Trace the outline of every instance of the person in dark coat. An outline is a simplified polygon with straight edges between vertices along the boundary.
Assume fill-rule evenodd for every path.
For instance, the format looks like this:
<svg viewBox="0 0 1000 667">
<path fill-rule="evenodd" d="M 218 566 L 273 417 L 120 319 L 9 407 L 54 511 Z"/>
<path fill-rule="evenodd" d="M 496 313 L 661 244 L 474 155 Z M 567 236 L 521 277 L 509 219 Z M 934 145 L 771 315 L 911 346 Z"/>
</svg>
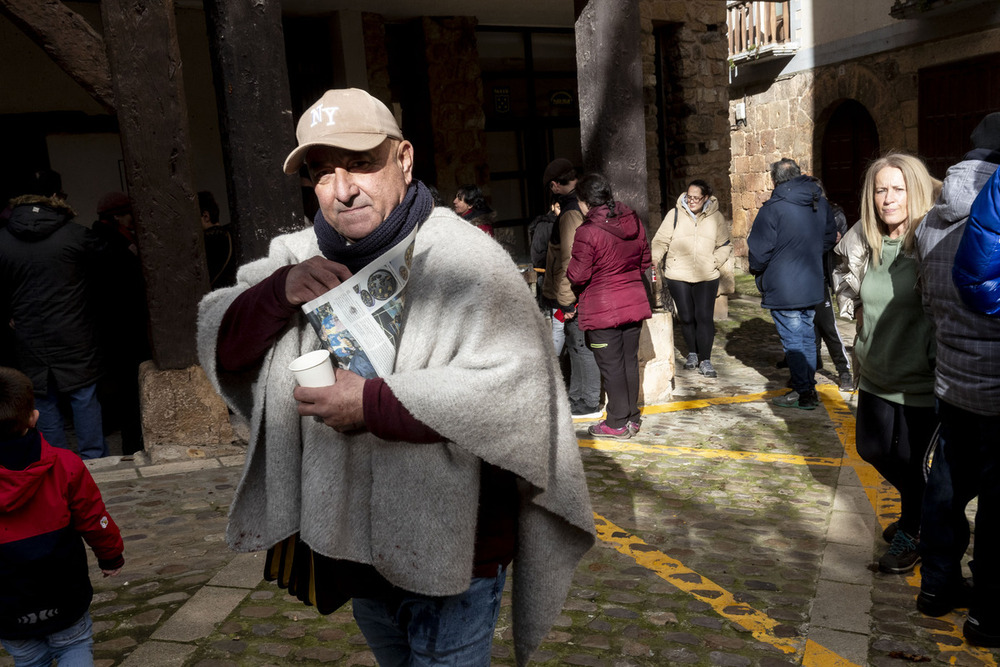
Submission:
<svg viewBox="0 0 1000 667">
<path fill-rule="evenodd" d="M 638 344 L 643 321 L 651 316 L 651 309 L 641 275 L 652 265 L 650 247 L 643 225 L 634 211 L 622 203 L 614 201 L 610 184 L 602 174 L 594 173 L 584 177 L 577 186 L 577 195 L 584 222 L 576 231 L 566 275 L 579 295 L 578 322 L 600 370 L 607 395 L 607 418 L 588 428 L 592 435 L 624 439 L 634 436 L 641 424 L 638 402 L 639 383 L 638 360 Z"/>
<path fill-rule="evenodd" d="M 237 266 L 233 239 L 227 225 L 220 225 L 219 220 L 219 207 L 212 193 L 208 191 L 201 191 L 197 193 L 201 216 L 201 221 L 204 234 L 205 249 L 211 289 L 234 285 Z"/>
<path fill-rule="evenodd" d="M 995 602 L 1000 594 L 1000 532 L 988 528 L 1000 522 L 1000 485 L 997 480 L 1000 458 L 997 435 L 1000 430 L 1000 317 L 986 315 L 976 306 L 988 306 L 989 299 L 966 302 L 954 278 L 969 258 L 960 250 L 965 243 L 976 241 L 980 266 L 989 266 L 987 250 L 996 246 L 999 235 L 989 235 L 989 227 L 1000 228 L 1000 113 L 993 112 L 981 121 L 970 137 L 973 149 L 948 169 L 939 198 L 915 232 L 920 265 L 922 303 L 935 328 L 936 344 L 934 395 L 941 429 L 923 497 L 919 541 L 921 583 L 915 606 L 924 614 L 938 618 L 959 607 L 969 607 L 962 634 L 970 645 L 1000 648 L 1000 613 Z M 976 497 L 971 580 L 964 579 L 963 566 L 972 535 L 966 509 Z M 989 297 L 988 288 L 977 296 Z"/>
<path fill-rule="evenodd" d="M 107 244 L 108 260 L 102 264 L 99 287 L 100 294 L 114 297 L 98 299 L 98 332 L 107 371 L 99 385 L 99 396 L 103 409 L 105 432 L 120 431 L 123 455 L 131 455 L 143 449 L 139 379 L 139 365 L 151 356 L 148 331 L 149 319 L 144 278 L 136 240 L 134 215 L 129 197 L 124 192 L 110 192 L 101 197 L 97 206 L 98 220 L 92 228 Z"/>
<path fill-rule="evenodd" d="M 815 307 L 824 301 L 824 274 L 823 255 L 836 244 L 836 224 L 832 209 L 814 180 L 803 175 L 795 160 L 784 158 L 771 165 L 770 174 L 775 187 L 770 198 L 760 209 L 747 240 L 750 272 L 756 277 L 757 286 L 762 295 L 761 307 L 770 309 L 784 348 L 791 373 L 792 392 L 772 399 L 776 406 L 814 409 L 819 404 L 815 390 L 816 342 L 814 327 Z"/>
<path fill-rule="evenodd" d="M 103 244 L 89 229 L 74 222 L 75 213 L 60 195 L 60 186 L 43 184 L 32 193 L 13 199 L 9 224 L 0 233 L 0 312 L 10 312 L 19 367 L 33 383 L 39 415 L 38 427 L 53 446 L 69 448 L 59 404 L 61 399 L 68 401 L 72 409 L 79 453 L 82 459 L 104 457 L 108 452 L 103 432 L 101 409 L 96 390 L 101 371 L 92 294 L 95 272 L 104 256 Z"/>
<path fill-rule="evenodd" d="M 544 306 L 541 302 L 541 292 L 544 285 L 545 271 L 548 254 L 548 246 L 553 227 L 556 223 L 560 214 L 560 206 L 558 201 L 553 201 L 550 206 L 550 210 L 544 214 L 536 217 L 530 224 L 528 230 L 528 235 L 530 239 L 530 253 L 532 264 L 537 273 L 536 292 L 541 307 L 545 310 Z"/>
</svg>

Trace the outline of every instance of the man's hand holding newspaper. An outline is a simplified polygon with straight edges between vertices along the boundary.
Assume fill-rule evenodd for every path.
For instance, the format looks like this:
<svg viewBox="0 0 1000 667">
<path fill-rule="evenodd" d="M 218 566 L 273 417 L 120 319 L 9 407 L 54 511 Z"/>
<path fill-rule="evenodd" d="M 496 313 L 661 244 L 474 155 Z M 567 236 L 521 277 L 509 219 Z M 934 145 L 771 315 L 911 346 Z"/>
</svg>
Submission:
<svg viewBox="0 0 1000 667">
<path fill-rule="evenodd" d="M 320 256 L 315 256 L 292 267 L 286 278 L 286 297 L 291 304 L 298 305 L 312 300 L 330 291 L 351 277 L 351 273 L 347 267 Z"/>
</svg>

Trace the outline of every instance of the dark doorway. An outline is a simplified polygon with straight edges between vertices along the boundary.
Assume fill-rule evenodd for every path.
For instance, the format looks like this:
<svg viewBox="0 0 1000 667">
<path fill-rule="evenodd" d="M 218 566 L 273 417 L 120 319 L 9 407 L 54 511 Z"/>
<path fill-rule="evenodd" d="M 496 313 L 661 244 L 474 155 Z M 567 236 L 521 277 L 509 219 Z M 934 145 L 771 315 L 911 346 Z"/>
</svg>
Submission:
<svg viewBox="0 0 1000 667">
<path fill-rule="evenodd" d="M 476 31 L 482 76 L 492 203 L 498 214 L 497 225 L 523 227 L 533 217 L 548 209 L 548 196 L 541 183 L 544 168 L 554 157 L 565 157 L 578 166 L 582 162 L 577 91 L 575 37 L 571 30 L 557 30 L 481 27 Z"/>
<path fill-rule="evenodd" d="M 1000 53 L 984 57 L 971 59 L 919 70 L 919 117 L 918 126 L 920 155 L 924 158 L 932 175 L 943 179 L 948 168 L 959 161 L 972 147 L 969 137 L 972 131 L 986 114 L 1000 110 Z"/>
<path fill-rule="evenodd" d="M 681 41 L 678 36 L 683 24 L 679 23 L 667 23 L 654 26 L 657 117 L 657 153 L 660 171 L 660 218 L 674 207 L 676 199 L 685 189 L 686 184 L 683 175 L 676 172 L 672 164 L 675 159 L 684 155 L 682 127 L 687 118 L 697 111 L 685 101 L 683 88 L 680 82 L 680 68 L 685 63 L 681 51 Z"/>
<path fill-rule="evenodd" d="M 864 106 L 856 100 L 849 99 L 841 103 L 835 110 L 828 123 L 823 137 L 821 175 L 828 199 L 844 209 L 849 226 L 859 219 L 860 193 L 866 167 L 870 161 L 878 155 L 880 146 L 876 124 Z"/>
</svg>

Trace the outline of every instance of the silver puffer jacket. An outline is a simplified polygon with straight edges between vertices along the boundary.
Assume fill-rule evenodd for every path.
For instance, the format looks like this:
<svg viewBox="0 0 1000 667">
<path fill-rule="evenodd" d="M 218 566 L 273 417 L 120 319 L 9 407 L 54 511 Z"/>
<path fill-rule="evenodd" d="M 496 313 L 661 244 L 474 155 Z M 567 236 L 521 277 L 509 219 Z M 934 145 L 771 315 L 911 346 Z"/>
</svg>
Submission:
<svg viewBox="0 0 1000 667">
<path fill-rule="evenodd" d="M 838 305 L 839 312 L 842 317 L 854 319 L 857 306 L 861 303 L 860 288 L 870 261 L 871 251 L 862 231 L 862 225 L 859 221 L 845 234 L 834 249 L 837 256 L 837 265 L 834 270 L 833 285 Z"/>
</svg>

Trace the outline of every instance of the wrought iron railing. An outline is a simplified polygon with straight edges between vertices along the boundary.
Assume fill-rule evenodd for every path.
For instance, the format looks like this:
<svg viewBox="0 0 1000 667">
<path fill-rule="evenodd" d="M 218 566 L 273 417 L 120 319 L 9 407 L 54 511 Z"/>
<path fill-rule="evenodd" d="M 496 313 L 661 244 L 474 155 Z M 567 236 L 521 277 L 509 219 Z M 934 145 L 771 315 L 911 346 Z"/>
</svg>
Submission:
<svg viewBox="0 0 1000 667">
<path fill-rule="evenodd" d="M 793 42 L 791 30 L 790 1 L 750 0 L 729 0 L 727 7 L 727 20 L 729 36 L 729 48 L 730 60 L 736 63 L 768 55 L 787 55 L 797 51 L 797 43 Z"/>
</svg>

